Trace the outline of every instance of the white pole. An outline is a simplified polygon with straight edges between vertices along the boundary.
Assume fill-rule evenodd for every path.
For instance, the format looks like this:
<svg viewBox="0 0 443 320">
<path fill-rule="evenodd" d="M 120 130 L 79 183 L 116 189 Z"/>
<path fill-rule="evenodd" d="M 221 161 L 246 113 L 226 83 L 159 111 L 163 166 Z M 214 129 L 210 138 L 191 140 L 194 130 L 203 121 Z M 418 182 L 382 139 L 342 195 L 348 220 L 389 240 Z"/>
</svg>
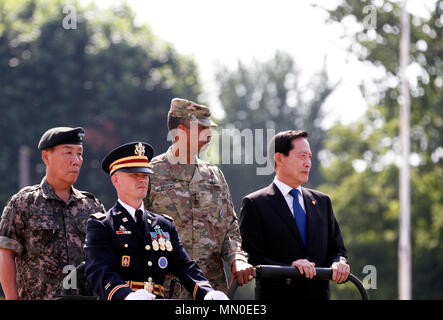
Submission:
<svg viewBox="0 0 443 320">
<path fill-rule="evenodd" d="M 411 274 L 411 252 L 410 229 L 410 169 L 409 165 L 410 143 L 410 130 L 409 126 L 410 110 L 410 104 L 409 85 L 406 73 L 406 70 L 409 63 L 409 52 L 410 32 L 409 15 L 406 8 L 407 4 L 407 0 L 403 0 L 402 14 L 401 19 L 400 66 L 401 95 L 400 106 L 400 136 L 402 155 L 402 164 L 400 169 L 399 190 L 400 213 L 399 230 L 398 261 L 398 278 L 399 300 L 410 300 L 412 295 Z"/>
</svg>

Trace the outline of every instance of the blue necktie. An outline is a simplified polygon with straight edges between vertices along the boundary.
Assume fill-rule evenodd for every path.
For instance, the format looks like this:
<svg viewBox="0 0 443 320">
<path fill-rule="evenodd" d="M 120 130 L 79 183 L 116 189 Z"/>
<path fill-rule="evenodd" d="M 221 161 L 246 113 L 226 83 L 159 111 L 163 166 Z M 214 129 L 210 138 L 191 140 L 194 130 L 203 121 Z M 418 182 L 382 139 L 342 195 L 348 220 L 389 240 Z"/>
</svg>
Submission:
<svg viewBox="0 0 443 320">
<path fill-rule="evenodd" d="M 293 199 L 293 206 L 294 216 L 300 233 L 303 241 L 306 246 L 306 215 L 298 200 L 298 196 L 299 190 L 297 189 L 292 189 L 289 193 L 292 195 Z"/>
</svg>

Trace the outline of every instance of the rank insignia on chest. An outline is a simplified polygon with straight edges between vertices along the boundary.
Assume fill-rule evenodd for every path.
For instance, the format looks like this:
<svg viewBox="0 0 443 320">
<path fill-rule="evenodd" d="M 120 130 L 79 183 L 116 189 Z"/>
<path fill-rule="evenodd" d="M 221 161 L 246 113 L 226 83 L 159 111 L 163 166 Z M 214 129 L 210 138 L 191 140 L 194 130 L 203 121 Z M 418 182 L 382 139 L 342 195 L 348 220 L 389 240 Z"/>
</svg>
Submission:
<svg viewBox="0 0 443 320">
<path fill-rule="evenodd" d="M 129 267 L 130 263 L 130 256 L 125 255 L 123 256 L 122 257 L 122 261 L 121 263 L 122 267 Z"/>
</svg>

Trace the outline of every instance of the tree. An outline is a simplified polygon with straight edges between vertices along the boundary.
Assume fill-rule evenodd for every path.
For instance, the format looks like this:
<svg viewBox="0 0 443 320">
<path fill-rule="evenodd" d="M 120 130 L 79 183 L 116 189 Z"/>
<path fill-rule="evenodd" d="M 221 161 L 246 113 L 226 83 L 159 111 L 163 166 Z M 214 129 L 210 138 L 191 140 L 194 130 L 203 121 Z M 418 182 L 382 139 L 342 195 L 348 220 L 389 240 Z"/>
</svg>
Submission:
<svg viewBox="0 0 443 320">
<path fill-rule="evenodd" d="M 115 193 L 108 177 L 101 171 L 100 164 L 105 154 L 118 145 L 129 141 L 142 140 L 152 144 L 157 154 L 168 148 L 166 119 L 171 99 L 180 95 L 195 100 L 201 91 L 196 64 L 191 60 L 182 56 L 169 44 L 155 37 L 146 25 L 139 26 L 134 24 L 134 12 L 126 5 L 111 9 L 100 11 L 93 6 L 83 7 L 78 3 L 68 6 L 61 0 L 8 0 L 0 2 L 0 109 L 1 113 L 0 124 L 2 149 L 0 153 L 0 173 L 3 178 L 0 188 L 0 202 L 5 204 L 8 198 L 18 190 L 18 149 L 22 144 L 32 148 L 31 161 L 31 184 L 39 183 L 44 174 L 44 168 L 37 147 L 38 141 L 44 131 L 55 126 L 83 126 L 86 131 L 84 142 L 84 162 L 76 187 L 95 193 L 108 208 L 115 199 Z"/>
<path fill-rule="evenodd" d="M 371 107 L 364 119 L 348 128 L 338 125 L 329 132 L 326 146 L 331 156 L 323 171 L 327 181 L 321 188 L 330 192 L 351 254 L 351 260 L 354 270 L 361 270 L 365 264 L 376 265 L 380 277 L 377 290 L 371 291 L 373 298 L 397 298 L 397 254 L 398 228 L 398 171 L 396 160 L 399 150 L 399 110 L 398 106 L 399 90 L 398 72 L 399 66 L 400 9 L 398 1 L 344 1 L 335 9 L 330 11 L 330 21 L 343 23 L 350 19 L 361 23 L 359 31 L 354 35 L 354 40 L 350 49 L 362 59 L 384 69 L 386 74 L 386 81 L 378 84 L 379 99 L 377 105 Z M 412 154 L 411 185 L 412 189 L 411 210 L 413 273 L 413 298 L 428 298 L 437 299 L 443 297 L 443 287 L 439 285 L 442 273 L 438 266 L 443 262 L 442 237 L 443 231 L 442 220 L 443 186 L 441 163 L 442 156 L 443 93 L 442 42 L 442 13 L 443 1 L 439 0 L 429 12 L 429 17 L 412 16 L 411 37 L 412 48 L 410 57 L 411 65 L 416 68 L 418 76 L 411 83 L 411 146 Z M 368 12 L 367 7 L 376 12 L 376 25 L 366 25 Z M 337 290 L 337 296 L 348 294 Z"/>
<path fill-rule="evenodd" d="M 220 68 L 217 74 L 217 80 L 220 91 L 219 98 L 225 112 L 225 116 L 222 122 L 222 129 L 237 129 L 237 134 L 251 129 L 256 149 L 258 144 L 263 144 L 264 155 L 266 155 L 267 145 L 272 136 L 266 136 L 266 129 L 274 129 L 275 133 L 291 129 L 303 129 L 308 131 L 310 144 L 313 155 L 309 186 L 314 186 L 323 181 L 319 168 L 318 152 L 323 148 L 325 133 L 320 125 L 324 116 L 321 107 L 334 88 L 329 82 L 325 70 L 315 76 L 309 84 L 305 86 L 300 83 L 300 73 L 292 57 L 288 53 L 277 52 L 273 58 L 266 62 L 262 63 L 255 61 L 249 66 L 239 62 L 237 70 L 230 71 L 225 67 Z M 229 164 L 221 166 L 230 184 L 233 200 L 238 210 L 243 196 L 269 184 L 273 178 L 273 170 L 266 175 L 257 175 L 257 168 L 264 168 L 264 164 L 258 163 L 251 153 L 258 152 L 249 148 L 246 141 L 238 142 L 233 140 L 230 148 L 242 150 L 243 164 L 235 164 L 233 158 Z M 262 136 L 256 134 L 260 129 L 265 130 Z M 245 164 L 245 159 L 250 159 L 249 164 Z"/>
</svg>

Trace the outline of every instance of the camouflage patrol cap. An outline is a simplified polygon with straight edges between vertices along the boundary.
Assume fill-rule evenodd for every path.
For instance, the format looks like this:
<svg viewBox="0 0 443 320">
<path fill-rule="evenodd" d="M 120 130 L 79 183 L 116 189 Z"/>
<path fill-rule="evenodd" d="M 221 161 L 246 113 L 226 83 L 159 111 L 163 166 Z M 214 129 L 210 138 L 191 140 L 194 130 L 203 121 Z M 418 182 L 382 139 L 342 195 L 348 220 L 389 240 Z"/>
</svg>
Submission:
<svg viewBox="0 0 443 320">
<path fill-rule="evenodd" d="M 84 129 L 81 127 L 72 128 L 70 127 L 56 127 L 48 130 L 43 134 L 40 140 L 38 145 L 38 149 L 42 150 L 50 148 L 58 145 L 65 144 L 69 144 L 82 145 L 82 141 L 84 136 Z"/>
<path fill-rule="evenodd" d="M 211 127 L 216 127 L 217 125 L 210 118 L 211 113 L 208 107 L 194 103 L 194 102 L 183 99 L 177 98 L 173 98 L 171 102 L 170 110 L 167 117 L 173 117 L 184 118 L 196 121 L 200 124 L 204 126 Z"/>
</svg>

